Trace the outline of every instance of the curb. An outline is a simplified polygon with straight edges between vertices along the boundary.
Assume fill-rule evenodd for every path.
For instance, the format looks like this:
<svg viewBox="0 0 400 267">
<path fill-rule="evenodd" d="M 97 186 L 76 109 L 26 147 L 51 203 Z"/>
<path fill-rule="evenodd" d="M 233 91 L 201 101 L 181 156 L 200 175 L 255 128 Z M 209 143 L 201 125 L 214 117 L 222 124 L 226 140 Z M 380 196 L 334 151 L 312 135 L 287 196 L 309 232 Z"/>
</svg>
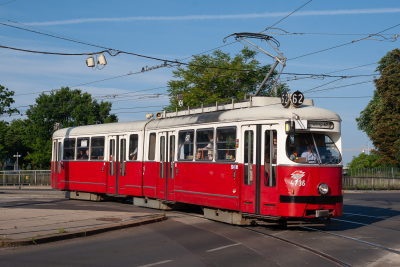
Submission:
<svg viewBox="0 0 400 267">
<path fill-rule="evenodd" d="M 3 239 L 0 244 L 0 248 L 3 247 L 24 246 L 36 244 L 42 244 L 81 237 L 90 236 L 110 231 L 122 229 L 144 225 L 157 222 L 166 220 L 168 218 L 164 215 L 158 215 L 158 216 L 150 218 L 138 220 L 122 223 L 118 223 L 100 227 L 77 231 L 64 233 L 65 234 L 53 234 L 41 237 L 34 237 L 25 239 L 15 240 L 11 240 L 7 241 Z"/>
</svg>

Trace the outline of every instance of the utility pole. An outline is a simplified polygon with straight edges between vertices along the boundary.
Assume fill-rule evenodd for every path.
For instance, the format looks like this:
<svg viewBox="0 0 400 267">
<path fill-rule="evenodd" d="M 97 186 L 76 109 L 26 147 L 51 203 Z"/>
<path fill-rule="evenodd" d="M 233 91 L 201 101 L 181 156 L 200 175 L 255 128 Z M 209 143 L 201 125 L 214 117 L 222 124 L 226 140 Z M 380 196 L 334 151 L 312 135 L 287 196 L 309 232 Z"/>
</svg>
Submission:
<svg viewBox="0 0 400 267">
<path fill-rule="evenodd" d="M 12 156 L 17 158 L 17 171 L 18 169 L 18 158 L 22 156 L 18 154 L 20 153 L 17 152 L 17 155 L 14 155 Z M 14 165 L 14 169 L 15 171 L 15 167 Z"/>
</svg>

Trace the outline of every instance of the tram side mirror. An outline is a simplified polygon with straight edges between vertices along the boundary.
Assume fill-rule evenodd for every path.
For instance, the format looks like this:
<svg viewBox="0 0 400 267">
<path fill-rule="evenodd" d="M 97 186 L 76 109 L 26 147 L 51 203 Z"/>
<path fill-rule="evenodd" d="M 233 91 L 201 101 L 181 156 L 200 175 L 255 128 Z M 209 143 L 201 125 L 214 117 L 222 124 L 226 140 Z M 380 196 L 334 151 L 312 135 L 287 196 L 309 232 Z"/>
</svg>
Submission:
<svg viewBox="0 0 400 267">
<path fill-rule="evenodd" d="M 285 124 L 285 130 L 287 135 L 294 135 L 295 133 L 295 122 L 293 121 L 286 121 Z"/>
</svg>

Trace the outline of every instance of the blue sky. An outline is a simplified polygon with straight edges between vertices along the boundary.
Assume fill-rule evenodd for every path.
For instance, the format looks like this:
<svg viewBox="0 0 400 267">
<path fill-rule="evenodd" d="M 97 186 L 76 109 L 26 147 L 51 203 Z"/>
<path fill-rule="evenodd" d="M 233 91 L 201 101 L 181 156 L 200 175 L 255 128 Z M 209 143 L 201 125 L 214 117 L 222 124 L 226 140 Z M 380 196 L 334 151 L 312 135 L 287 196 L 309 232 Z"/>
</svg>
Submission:
<svg viewBox="0 0 400 267">
<path fill-rule="evenodd" d="M 268 1 L 131 1 L 123 0 L 105 1 L 101 0 L 91 1 L 17 0 L 0 6 L 0 22 L 28 28 L 12 22 L 20 23 L 97 45 L 170 60 L 183 59 L 222 45 L 223 38 L 235 32 L 259 32 L 272 25 L 305 3 L 307 0 Z M 69 56 L 43 55 L 0 49 L 0 84 L 16 92 L 15 104 L 22 112 L 26 110 L 26 105 L 33 104 L 37 94 L 23 95 L 68 86 L 86 91 L 99 99 L 113 101 L 113 110 L 121 121 L 144 119 L 145 113 L 158 111 L 168 103 L 168 98 L 162 95 L 154 99 L 154 93 L 166 94 L 166 81 L 172 79 L 172 68 L 162 68 L 147 72 L 96 83 L 86 84 L 92 82 L 139 71 L 144 66 L 154 66 L 162 63 L 153 60 L 127 55 L 112 57 L 106 54 L 108 64 L 104 69 L 95 71 L 87 67 L 85 61 L 88 56 Z M 283 35 L 271 34 L 281 43 L 280 50 L 289 60 L 284 72 L 299 73 L 324 74 L 340 70 L 377 62 L 389 51 L 400 46 L 399 42 L 381 41 L 382 37 L 372 37 L 379 40 L 363 40 L 341 47 L 303 57 L 296 57 L 364 38 L 400 23 L 400 4 L 399 0 L 367 1 L 356 0 L 350 1 L 330 1 L 314 0 L 275 26 L 291 33 L 321 33 L 325 34 Z M 360 84 L 305 95 L 306 98 L 313 98 L 315 105 L 336 111 L 343 119 L 342 127 L 343 149 L 360 148 L 368 143 L 368 137 L 358 129 L 355 120 L 371 98 L 374 87 L 372 81 Z M 102 50 L 95 47 L 74 43 L 0 25 L 0 45 L 32 50 L 68 53 L 87 53 Z M 321 89 L 371 81 L 373 77 L 348 78 L 333 82 L 333 78 L 320 78 L 294 79 L 294 75 L 282 75 L 282 81 L 286 81 L 292 91 L 304 91 L 332 81 Z M 350 75 L 373 74 L 377 64 L 334 73 L 331 75 Z M 220 49 L 233 55 L 243 48 L 243 44 L 235 43 Z M 162 88 L 110 98 L 102 96 L 148 89 L 162 87 Z M 386 39 L 400 33 L 400 26 L 384 32 Z M 272 64 L 272 59 L 260 53 L 256 58 L 263 64 Z M 360 152 L 343 152 L 345 164 Z M 255 42 L 271 53 L 273 51 L 264 43 Z M 368 96 L 365 98 L 329 98 L 328 97 L 351 97 Z M 283 33 L 278 30 L 272 30 L 276 33 Z M 332 33 L 345 35 L 327 35 Z M 1 4 L 10 0 L 2 0 Z M 18 118 L 14 116 L 6 119 Z"/>
</svg>

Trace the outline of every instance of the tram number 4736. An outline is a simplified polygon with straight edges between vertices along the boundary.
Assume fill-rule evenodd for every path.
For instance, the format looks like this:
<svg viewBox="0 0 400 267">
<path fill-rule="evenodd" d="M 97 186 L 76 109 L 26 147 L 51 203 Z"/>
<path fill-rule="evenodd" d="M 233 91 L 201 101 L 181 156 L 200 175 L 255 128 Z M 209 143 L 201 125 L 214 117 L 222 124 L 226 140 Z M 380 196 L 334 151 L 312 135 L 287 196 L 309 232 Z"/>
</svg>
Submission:
<svg viewBox="0 0 400 267">
<path fill-rule="evenodd" d="M 305 180 L 291 180 L 290 184 L 294 186 L 305 186 Z"/>
</svg>

